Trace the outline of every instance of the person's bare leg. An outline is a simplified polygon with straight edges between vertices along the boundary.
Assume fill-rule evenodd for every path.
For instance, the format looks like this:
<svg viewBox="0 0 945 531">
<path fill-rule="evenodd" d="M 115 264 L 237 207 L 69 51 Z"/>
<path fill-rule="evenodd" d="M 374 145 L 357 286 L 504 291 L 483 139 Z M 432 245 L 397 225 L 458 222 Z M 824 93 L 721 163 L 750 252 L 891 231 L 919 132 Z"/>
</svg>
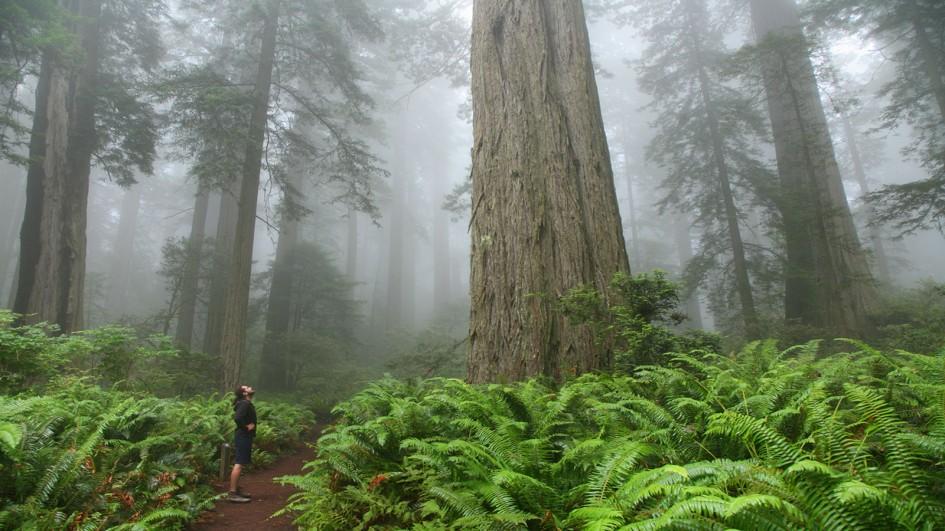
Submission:
<svg viewBox="0 0 945 531">
<path fill-rule="evenodd" d="M 241 464 L 234 464 L 230 477 L 230 492 L 236 492 L 238 488 L 238 484 L 241 472 Z"/>
</svg>

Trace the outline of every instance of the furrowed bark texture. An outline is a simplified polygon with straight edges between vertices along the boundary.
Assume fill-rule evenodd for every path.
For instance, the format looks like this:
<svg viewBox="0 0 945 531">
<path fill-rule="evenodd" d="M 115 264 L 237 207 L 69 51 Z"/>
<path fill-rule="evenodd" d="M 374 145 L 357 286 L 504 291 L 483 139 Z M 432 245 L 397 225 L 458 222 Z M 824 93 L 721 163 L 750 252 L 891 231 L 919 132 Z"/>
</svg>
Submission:
<svg viewBox="0 0 945 531">
<path fill-rule="evenodd" d="M 770 118 L 772 123 L 783 202 L 781 209 L 785 227 L 787 261 L 785 306 L 787 319 L 803 324 L 829 328 L 839 334 L 859 335 L 868 328 L 867 315 L 875 300 L 875 289 L 866 256 L 861 247 L 849 209 L 809 54 L 793 0 L 751 0 L 751 13 L 757 39 L 767 47 L 763 69 Z"/>
<path fill-rule="evenodd" d="M 472 83 L 474 118 L 470 349 L 467 378 L 472 382 L 508 381 L 543 375 L 558 379 L 611 365 L 611 352 L 607 345 L 598 345 L 589 329 L 571 324 L 555 310 L 556 298 L 577 285 L 590 285 L 605 293 L 615 272 L 629 270 L 591 58 L 582 4 L 572 0 L 477 0 L 474 5 L 472 45 Z"/>
<path fill-rule="evenodd" d="M 70 332 L 81 328 L 85 269 L 87 205 L 92 154 L 96 144 L 94 116 L 98 58 L 101 0 L 79 0 L 67 6 L 75 18 L 70 23 L 84 53 L 78 63 L 70 64 L 47 53 L 44 57 L 36 94 L 37 99 L 31 140 L 26 212 L 21 232 L 20 272 L 14 311 L 25 315 L 25 322 L 46 321 L 57 324 L 62 332 Z"/>
<path fill-rule="evenodd" d="M 187 244 L 187 262 L 181 289 L 181 307 L 178 317 L 175 340 L 178 347 L 189 350 L 192 346 L 194 328 L 199 287 L 200 270 L 209 201 L 209 191 L 201 186 L 196 197 L 190 235 Z"/>
<path fill-rule="evenodd" d="M 257 202 L 271 87 L 278 22 L 279 0 L 271 0 L 265 7 L 266 11 L 256 78 L 254 85 L 254 101 L 243 167 L 239 206 L 232 257 L 225 296 L 225 301 L 220 348 L 223 364 L 223 391 L 232 390 L 239 382 L 241 374 L 246 332 Z"/>
</svg>

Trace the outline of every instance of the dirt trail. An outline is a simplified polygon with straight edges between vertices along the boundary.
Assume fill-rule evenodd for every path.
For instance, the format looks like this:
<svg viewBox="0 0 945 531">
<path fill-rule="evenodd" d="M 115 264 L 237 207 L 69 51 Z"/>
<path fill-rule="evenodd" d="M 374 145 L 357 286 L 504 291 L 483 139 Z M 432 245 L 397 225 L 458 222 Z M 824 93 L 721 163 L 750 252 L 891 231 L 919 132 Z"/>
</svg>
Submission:
<svg viewBox="0 0 945 531">
<path fill-rule="evenodd" d="M 240 482 L 241 489 L 250 494 L 252 499 L 251 503 L 233 503 L 222 500 L 217 501 L 215 508 L 203 514 L 197 522 L 190 527 L 195 531 L 218 531 L 296 530 L 290 517 L 269 518 L 272 514 L 283 507 L 294 488 L 273 482 L 273 478 L 285 475 L 299 474 L 304 463 L 314 458 L 314 452 L 312 448 L 305 446 L 293 452 L 284 455 L 270 467 L 244 474 Z M 227 486 L 219 482 L 216 486 L 220 492 L 226 492 Z M 315 441 L 318 436 L 317 432 L 305 439 L 309 442 Z"/>
</svg>

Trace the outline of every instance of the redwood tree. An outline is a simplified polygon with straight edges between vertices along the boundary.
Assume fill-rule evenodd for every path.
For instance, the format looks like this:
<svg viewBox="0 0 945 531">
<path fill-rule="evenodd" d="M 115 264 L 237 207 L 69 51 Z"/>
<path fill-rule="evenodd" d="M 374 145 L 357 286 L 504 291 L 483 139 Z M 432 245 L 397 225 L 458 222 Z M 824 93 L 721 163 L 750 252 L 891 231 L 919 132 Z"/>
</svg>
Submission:
<svg viewBox="0 0 945 531">
<path fill-rule="evenodd" d="M 467 378 L 473 382 L 517 380 L 542 374 L 556 379 L 608 366 L 612 360 L 608 347 L 597 343 L 591 331 L 571 323 L 555 310 L 556 298 L 577 285 L 589 285 L 605 293 L 614 273 L 629 270 L 582 4 L 571 0 L 478 0 L 474 3 L 471 62 L 474 121 L 470 348 Z"/>
<path fill-rule="evenodd" d="M 868 328 L 867 316 L 875 298 L 875 289 L 866 256 L 860 244 L 845 194 L 814 72 L 794 0 L 751 0 L 752 21 L 759 44 L 761 65 L 774 139 L 781 186 L 781 207 L 787 256 L 785 294 L 786 319 L 802 324 L 828 328 L 835 333 L 856 335 Z"/>
</svg>

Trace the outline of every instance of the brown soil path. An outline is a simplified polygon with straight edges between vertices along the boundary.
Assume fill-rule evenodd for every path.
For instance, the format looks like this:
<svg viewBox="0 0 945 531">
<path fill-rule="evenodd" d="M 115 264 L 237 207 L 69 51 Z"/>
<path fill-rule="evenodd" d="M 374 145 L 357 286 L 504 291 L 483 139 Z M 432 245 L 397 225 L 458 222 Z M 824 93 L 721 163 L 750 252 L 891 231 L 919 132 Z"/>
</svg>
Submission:
<svg viewBox="0 0 945 531">
<path fill-rule="evenodd" d="M 295 489 L 272 481 L 278 476 L 300 474 L 304 463 L 314 458 L 314 450 L 307 445 L 297 450 L 284 455 L 271 466 L 261 470 L 255 470 L 244 474 L 240 481 L 241 489 L 251 495 L 252 501 L 248 503 L 233 503 L 222 500 L 217 501 L 214 509 L 206 513 L 190 528 L 195 531 L 224 531 L 295 530 L 291 517 L 285 516 L 270 518 L 273 513 L 282 508 Z M 305 439 L 310 442 L 317 440 L 320 429 Z M 221 483 L 215 485 L 220 492 L 225 492 L 229 486 Z"/>
</svg>

